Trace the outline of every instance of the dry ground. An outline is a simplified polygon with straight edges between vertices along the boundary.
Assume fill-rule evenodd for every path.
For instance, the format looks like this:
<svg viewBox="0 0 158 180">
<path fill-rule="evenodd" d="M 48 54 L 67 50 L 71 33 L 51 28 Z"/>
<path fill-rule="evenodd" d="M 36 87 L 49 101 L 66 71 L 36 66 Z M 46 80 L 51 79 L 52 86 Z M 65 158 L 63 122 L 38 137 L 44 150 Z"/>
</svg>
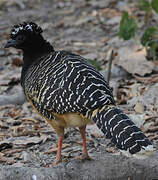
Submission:
<svg viewBox="0 0 158 180">
<path fill-rule="evenodd" d="M 125 110 L 153 142 L 157 148 L 158 130 L 158 99 L 157 95 L 158 87 L 157 61 L 153 62 L 146 60 L 144 49 L 140 44 L 138 39 L 136 43 L 132 40 L 125 42 L 118 38 L 119 23 L 124 10 L 128 10 L 140 19 L 140 32 L 144 30 L 145 26 L 143 22 L 144 13 L 138 10 L 135 1 L 119 3 L 119 1 L 101 0 L 44 0 L 0 0 L 0 41 L 1 45 L 0 54 L 0 91 L 1 97 L 15 94 L 21 90 L 20 83 L 20 74 L 22 62 L 22 53 L 14 49 L 3 49 L 4 44 L 8 38 L 11 26 L 24 21 L 34 21 L 42 26 L 44 31 L 44 36 L 53 44 L 54 48 L 58 50 L 62 49 L 74 52 L 87 58 L 97 61 L 102 70 L 106 69 L 107 55 L 110 50 L 114 48 L 115 56 L 113 65 L 121 67 L 121 72 L 125 70 L 127 72 L 121 76 L 115 71 L 110 83 L 113 88 L 115 97 L 120 107 Z M 87 179 L 97 179 L 121 179 L 125 178 L 134 179 L 158 177 L 158 172 L 157 165 L 154 158 L 147 161 L 135 161 L 119 155 L 118 150 L 107 140 L 102 135 L 95 126 L 89 127 L 87 131 L 88 141 L 88 149 L 93 161 L 83 163 L 72 159 L 81 153 L 80 133 L 76 130 L 70 129 L 65 133 L 65 137 L 63 153 L 63 159 L 66 163 L 58 166 L 54 169 L 54 173 L 50 170 L 40 169 L 38 168 L 45 167 L 55 159 L 57 136 L 44 120 L 35 113 L 27 102 L 22 105 L 10 105 L 0 106 L 0 160 L 1 168 L 0 173 L 3 179 L 34 179 L 33 175 L 38 176 L 37 180 L 50 179 Z M 150 24 L 156 24 L 158 19 L 155 13 Z M 80 174 L 77 168 L 81 169 Z M 104 169 L 107 164 L 110 165 Z M 58 172 L 61 168 L 61 174 Z M 67 175 L 67 167 L 69 170 Z M 20 169 L 15 168 L 20 166 Z"/>
</svg>

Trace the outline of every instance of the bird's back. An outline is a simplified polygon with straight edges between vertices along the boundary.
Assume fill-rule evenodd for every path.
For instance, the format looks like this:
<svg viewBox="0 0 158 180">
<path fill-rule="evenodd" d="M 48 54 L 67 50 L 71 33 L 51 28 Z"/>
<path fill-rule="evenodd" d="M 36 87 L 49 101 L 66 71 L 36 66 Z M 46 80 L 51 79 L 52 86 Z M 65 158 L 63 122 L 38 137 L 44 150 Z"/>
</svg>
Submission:
<svg viewBox="0 0 158 180">
<path fill-rule="evenodd" d="M 93 67 L 83 58 L 81 56 L 69 53 L 70 52 L 62 51 L 58 52 L 54 51 L 48 55 L 43 57 L 32 64 L 25 73 L 24 84 L 25 93 L 46 109 L 57 113 L 74 112 L 79 112 L 85 114 L 89 109 L 92 110 L 102 106 L 106 104 L 115 104 L 112 94 L 111 90 L 104 79 L 100 73 L 96 71 L 94 67 Z"/>
</svg>

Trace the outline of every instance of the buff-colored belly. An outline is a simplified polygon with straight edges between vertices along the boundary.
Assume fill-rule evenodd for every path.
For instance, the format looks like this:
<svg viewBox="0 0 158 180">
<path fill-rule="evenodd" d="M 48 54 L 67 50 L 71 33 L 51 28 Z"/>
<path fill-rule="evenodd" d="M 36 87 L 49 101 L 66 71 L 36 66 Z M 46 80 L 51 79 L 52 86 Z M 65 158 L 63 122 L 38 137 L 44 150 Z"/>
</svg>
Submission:
<svg viewBox="0 0 158 180">
<path fill-rule="evenodd" d="M 69 113 L 59 114 L 53 113 L 53 114 L 55 118 L 55 120 L 54 120 L 57 125 L 59 126 L 66 127 L 64 128 L 69 127 L 79 127 L 84 126 L 88 124 L 92 124 L 91 120 L 89 119 L 84 118 L 81 114 L 75 113 Z"/>
</svg>

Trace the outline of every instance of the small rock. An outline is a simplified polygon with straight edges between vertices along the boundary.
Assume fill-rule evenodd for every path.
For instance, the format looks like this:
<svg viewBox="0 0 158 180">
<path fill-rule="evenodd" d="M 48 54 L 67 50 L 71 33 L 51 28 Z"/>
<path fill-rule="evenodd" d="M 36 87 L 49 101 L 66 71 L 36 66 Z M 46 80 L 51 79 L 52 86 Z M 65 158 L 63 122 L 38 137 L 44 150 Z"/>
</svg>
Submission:
<svg viewBox="0 0 158 180">
<path fill-rule="evenodd" d="M 119 49 L 118 54 L 119 52 L 119 59 L 120 60 L 116 61 L 117 65 L 121 66 L 122 67 L 128 72 L 132 74 L 137 74 L 141 76 L 143 76 L 147 74 L 150 74 L 154 68 L 154 64 L 151 62 L 147 61 L 147 59 L 145 57 L 145 50 L 143 49 L 138 51 L 138 46 L 132 46 L 130 47 L 126 46 L 128 47 L 123 47 Z"/>
<path fill-rule="evenodd" d="M 111 76 L 112 78 L 121 77 L 126 77 L 130 74 L 128 72 L 121 67 L 116 65 L 112 65 L 111 72 Z M 100 72 L 105 78 L 107 75 L 107 68 L 101 71 Z"/>
</svg>

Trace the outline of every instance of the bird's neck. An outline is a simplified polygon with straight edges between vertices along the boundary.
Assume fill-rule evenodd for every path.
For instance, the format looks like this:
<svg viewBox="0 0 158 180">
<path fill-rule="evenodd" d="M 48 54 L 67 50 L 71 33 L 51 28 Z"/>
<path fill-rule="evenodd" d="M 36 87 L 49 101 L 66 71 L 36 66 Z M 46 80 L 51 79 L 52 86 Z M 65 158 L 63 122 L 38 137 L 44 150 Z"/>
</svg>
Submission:
<svg viewBox="0 0 158 180">
<path fill-rule="evenodd" d="M 54 52 L 54 48 L 53 47 L 50 43 L 43 39 L 42 35 L 41 37 L 34 40 L 32 44 L 25 49 L 24 47 L 23 52 L 23 60 L 24 62 L 21 75 L 21 79 L 23 82 L 23 78 L 24 78 L 27 71 L 32 64 L 37 64 L 34 62 L 37 62 L 43 57 L 46 55 L 47 55 L 52 52 Z"/>
<path fill-rule="evenodd" d="M 28 64 L 32 63 L 37 60 L 41 57 L 50 53 L 51 52 L 55 51 L 54 50 L 53 46 L 48 42 L 41 36 L 37 37 L 39 38 L 34 39 L 34 41 L 32 41 L 32 44 L 23 49 L 23 52 L 24 64 Z"/>
</svg>

